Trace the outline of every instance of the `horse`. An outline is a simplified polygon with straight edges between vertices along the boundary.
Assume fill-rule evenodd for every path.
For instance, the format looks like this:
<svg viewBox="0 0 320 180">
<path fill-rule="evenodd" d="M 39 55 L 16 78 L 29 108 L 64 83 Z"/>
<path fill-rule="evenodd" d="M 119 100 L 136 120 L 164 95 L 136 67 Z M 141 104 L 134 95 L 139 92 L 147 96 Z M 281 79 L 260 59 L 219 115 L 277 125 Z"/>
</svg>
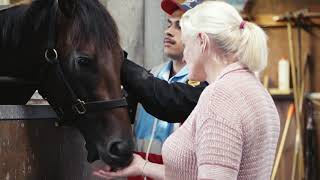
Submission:
<svg viewBox="0 0 320 180">
<path fill-rule="evenodd" d="M 91 162 L 100 159 L 114 169 L 124 168 L 131 163 L 133 156 L 133 141 L 130 122 L 128 114 L 127 104 L 121 90 L 120 73 L 121 64 L 124 57 L 119 41 L 118 30 L 115 21 L 103 5 L 97 0 L 36 0 L 28 4 L 23 4 L 8 8 L 0 11 L 0 78 L 5 79 L 14 79 L 19 84 L 4 82 L 0 85 L 0 104 L 26 104 L 36 89 L 46 99 L 57 114 L 59 122 L 63 122 L 78 129 L 86 141 L 86 147 L 88 151 L 88 161 Z"/>
</svg>

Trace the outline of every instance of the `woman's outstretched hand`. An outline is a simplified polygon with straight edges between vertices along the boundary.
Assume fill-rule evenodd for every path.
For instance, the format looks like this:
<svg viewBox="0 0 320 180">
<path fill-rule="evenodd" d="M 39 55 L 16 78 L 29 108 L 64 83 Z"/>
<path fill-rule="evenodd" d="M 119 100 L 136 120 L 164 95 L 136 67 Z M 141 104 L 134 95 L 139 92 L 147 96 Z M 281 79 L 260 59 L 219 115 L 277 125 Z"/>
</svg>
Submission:
<svg viewBox="0 0 320 180">
<path fill-rule="evenodd" d="M 112 179 L 122 177 L 135 176 L 139 176 L 143 174 L 143 169 L 145 165 L 146 162 L 141 156 L 134 154 L 133 160 L 129 166 L 123 169 L 113 172 L 111 170 L 110 166 L 103 164 L 105 165 L 97 165 L 95 166 L 93 171 L 93 175 L 106 179 Z"/>
</svg>

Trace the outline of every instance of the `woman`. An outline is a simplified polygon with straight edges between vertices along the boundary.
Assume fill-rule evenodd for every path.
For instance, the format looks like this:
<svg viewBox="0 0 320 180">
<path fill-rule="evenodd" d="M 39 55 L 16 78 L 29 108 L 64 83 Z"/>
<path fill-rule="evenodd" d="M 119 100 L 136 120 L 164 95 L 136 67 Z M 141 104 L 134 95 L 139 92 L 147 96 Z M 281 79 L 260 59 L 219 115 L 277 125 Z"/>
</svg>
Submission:
<svg viewBox="0 0 320 180">
<path fill-rule="evenodd" d="M 128 168 L 111 173 L 108 167 L 97 169 L 93 174 L 108 179 L 133 175 L 144 175 L 156 179 L 215 179 L 219 180 L 226 179 L 247 179 L 270 179 L 280 128 L 279 116 L 271 96 L 255 76 L 254 72 L 264 69 L 267 63 L 267 38 L 262 29 L 252 23 L 244 21 L 236 10 L 227 3 L 216 1 L 207 1 L 185 13 L 181 21 L 182 35 L 185 46 L 184 57 L 189 69 L 189 79 L 199 81 L 206 81 L 210 84 L 202 93 L 197 105 L 183 125 L 166 140 L 162 150 L 164 165 L 160 165 L 147 162 L 138 156 L 134 157 L 132 164 Z"/>
</svg>

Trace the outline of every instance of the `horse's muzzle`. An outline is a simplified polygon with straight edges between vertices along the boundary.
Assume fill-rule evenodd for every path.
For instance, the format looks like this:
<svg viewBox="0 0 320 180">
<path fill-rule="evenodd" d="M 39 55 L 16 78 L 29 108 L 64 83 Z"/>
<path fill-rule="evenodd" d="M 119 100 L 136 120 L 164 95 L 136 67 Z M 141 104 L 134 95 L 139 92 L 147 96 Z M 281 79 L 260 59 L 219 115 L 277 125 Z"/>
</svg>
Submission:
<svg viewBox="0 0 320 180">
<path fill-rule="evenodd" d="M 115 170 L 123 168 L 129 165 L 131 162 L 133 158 L 133 142 L 130 140 L 124 141 L 126 140 L 113 140 L 115 141 L 110 141 L 105 148 L 101 149 L 98 144 L 98 150 L 100 157 L 100 159 L 110 166 L 113 170 Z"/>
</svg>

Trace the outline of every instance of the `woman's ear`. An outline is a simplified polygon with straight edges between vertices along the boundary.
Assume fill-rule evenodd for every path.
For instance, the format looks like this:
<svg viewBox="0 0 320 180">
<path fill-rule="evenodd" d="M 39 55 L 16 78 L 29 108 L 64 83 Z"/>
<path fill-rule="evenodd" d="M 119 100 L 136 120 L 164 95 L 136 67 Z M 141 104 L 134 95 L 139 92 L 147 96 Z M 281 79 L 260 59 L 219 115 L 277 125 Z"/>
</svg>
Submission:
<svg viewBox="0 0 320 180">
<path fill-rule="evenodd" d="M 199 33 L 198 32 L 198 37 L 197 37 L 199 41 L 200 44 L 199 44 L 201 48 L 201 52 L 204 53 L 209 50 L 210 43 L 208 35 L 205 33 L 201 33 L 203 32 Z"/>
</svg>

